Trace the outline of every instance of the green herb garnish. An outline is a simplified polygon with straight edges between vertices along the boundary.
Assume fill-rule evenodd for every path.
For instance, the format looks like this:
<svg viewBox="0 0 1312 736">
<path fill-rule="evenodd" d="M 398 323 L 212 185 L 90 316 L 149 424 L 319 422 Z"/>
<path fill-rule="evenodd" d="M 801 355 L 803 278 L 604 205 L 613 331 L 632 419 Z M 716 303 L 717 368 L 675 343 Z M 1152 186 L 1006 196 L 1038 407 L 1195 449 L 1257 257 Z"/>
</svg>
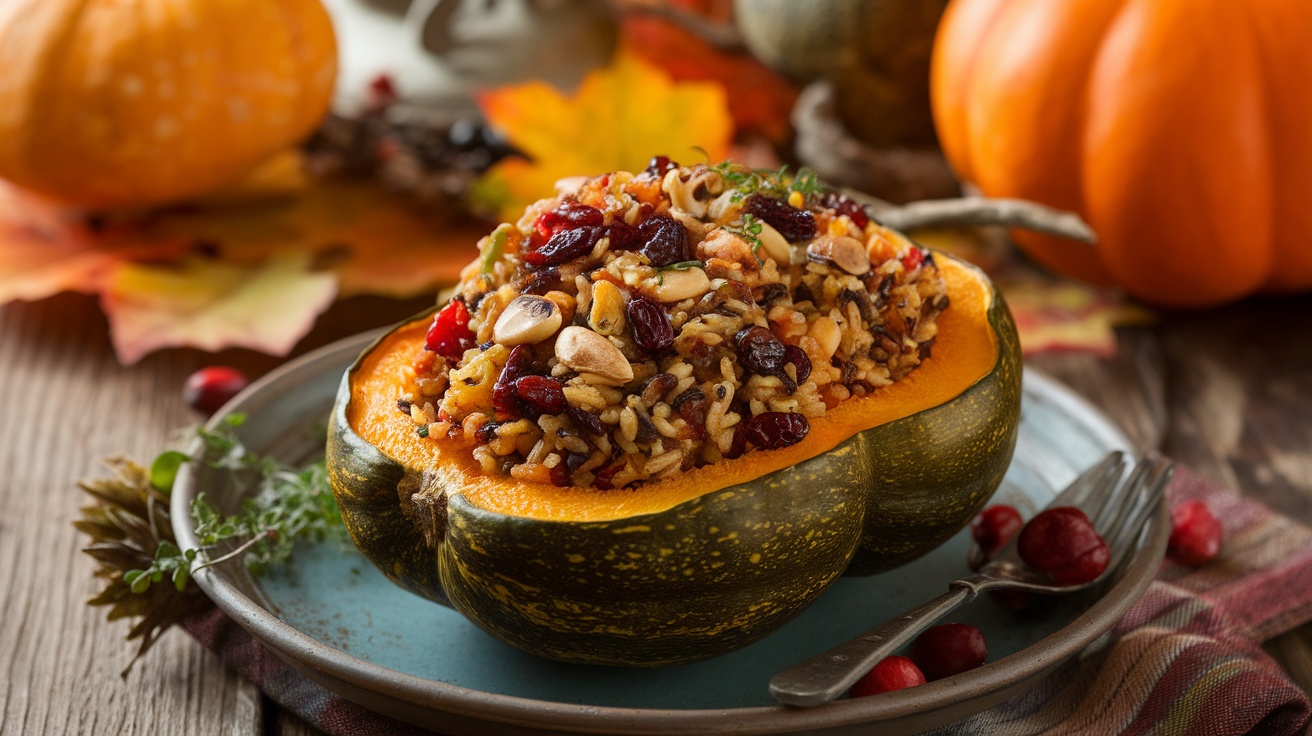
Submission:
<svg viewBox="0 0 1312 736">
<path fill-rule="evenodd" d="M 749 213 L 744 213 L 736 224 L 725 226 L 724 229 L 741 237 L 750 244 L 754 252 L 758 251 L 762 246 L 760 235 L 762 231 L 762 223 L 753 215 Z"/>
<path fill-rule="evenodd" d="M 162 452 L 147 468 L 121 457 L 106 460 L 116 476 L 79 484 L 97 503 L 84 507 L 73 525 L 92 539 L 84 551 L 99 562 L 95 575 L 105 581 L 104 589 L 88 602 L 96 606 L 109 606 L 108 619 L 137 618 L 127 638 L 141 640 L 134 664 L 171 625 L 209 609 L 213 605 L 191 578 L 198 569 L 242 556 L 255 572 L 288 560 L 296 540 L 344 537 L 344 528 L 321 461 L 298 470 L 247 451 L 232 431 L 244 418 L 235 414 L 215 431 L 198 430 L 205 447 L 204 464 L 234 472 L 239 483 L 253 483 L 257 491 L 231 516 L 223 515 L 202 495 L 191 506 L 200 548 L 181 550 L 172 532 L 169 501 L 176 473 L 182 464 L 196 461 L 177 451 Z"/>
<path fill-rule="evenodd" d="M 480 273 L 485 276 L 494 274 L 495 265 L 502 257 L 510 231 L 510 225 L 502 223 L 490 235 L 490 242 L 487 249 L 481 258 Z"/>
<path fill-rule="evenodd" d="M 823 193 L 826 189 L 810 169 L 803 167 L 794 175 L 788 172 L 788 167 L 784 166 L 777 170 L 769 169 L 754 169 L 732 162 L 727 161 L 716 164 L 710 167 L 721 175 L 727 187 L 734 190 L 730 200 L 736 203 L 755 193 L 760 193 L 787 201 L 791 192 L 798 192 L 806 200 Z"/>
</svg>

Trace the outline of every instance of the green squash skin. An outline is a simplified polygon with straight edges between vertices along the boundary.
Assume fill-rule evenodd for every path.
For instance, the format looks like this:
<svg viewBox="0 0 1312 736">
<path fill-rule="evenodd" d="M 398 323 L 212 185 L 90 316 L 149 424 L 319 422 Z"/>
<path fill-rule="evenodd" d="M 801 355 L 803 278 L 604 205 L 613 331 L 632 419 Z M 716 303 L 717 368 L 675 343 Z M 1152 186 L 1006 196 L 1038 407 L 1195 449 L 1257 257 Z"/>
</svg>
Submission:
<svg viewBox="0 0 1312 736">
<path fill-rule="evenodd" d="M 730 652 L 766 636 L 798 614 L 842 574 L 866 574 L 894 567 L 928 552 L 966 525 L 999 485 L 1012 454 L 1019 422 L 1020 356 L 1014 323 L 996 291 L 988 320 L 1000 339 L 996 368 L 957 397 L 941 405 L 852 436 L 831 451 L 753 481 L 713 491 L 659 513 L 606 522 L 542 521 L 490 512 L 469 504 L 456 488 L 445 488 L 439 473 L 408 470 L 357 435 L 346 422 L 351 380 L 359 362 L 344 375 L 329 426 L 327 454 L 330 481 L 351 537 L 365 556 L 401 588 L 454 608 L 495 637 L 529 652 L 563 661 L 652 667 L 690 662 Z"/>
<path fill-rule="evenodd" d="M 940 545 L 968 524 L 1000 486 L 1012 457 L 1019 429 L 1022 366 L 1019 340 L 1015 323 L 1000 294 L 995 292 L 988 319 L 999 340 L 998 358 L 994 369 L 953 400 L 860 434 L 869 442 L 870 457 L 875 460 L 875 483 L 867 501 L 867 517 L 861 546 L 845 573 L 851 576 L 878 573 L 906 564 Z"/>
</svg>

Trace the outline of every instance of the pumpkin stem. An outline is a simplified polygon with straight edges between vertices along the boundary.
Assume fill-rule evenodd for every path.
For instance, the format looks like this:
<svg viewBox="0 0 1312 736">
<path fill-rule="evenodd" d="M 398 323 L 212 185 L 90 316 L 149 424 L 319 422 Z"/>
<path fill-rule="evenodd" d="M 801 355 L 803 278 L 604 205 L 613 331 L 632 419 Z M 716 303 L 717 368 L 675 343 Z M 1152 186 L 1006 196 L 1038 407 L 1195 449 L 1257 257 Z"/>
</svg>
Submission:
<svg viewBox="0 0 1312 736">
<path fill-rule="evenodd" d="M 867 206 L 873 217 L 885 226 L 902 231 L 923 227 L 996 225 L 1031 230 L 1090 244 L 1097 243 L 1097 237 L 1092 228 L 1075 213 L 1055 209 L 1026 200 L 973 197 L 921 201 L 900 205 L 878 202 L 858 195 L 853 197 Z"/>
</svg>

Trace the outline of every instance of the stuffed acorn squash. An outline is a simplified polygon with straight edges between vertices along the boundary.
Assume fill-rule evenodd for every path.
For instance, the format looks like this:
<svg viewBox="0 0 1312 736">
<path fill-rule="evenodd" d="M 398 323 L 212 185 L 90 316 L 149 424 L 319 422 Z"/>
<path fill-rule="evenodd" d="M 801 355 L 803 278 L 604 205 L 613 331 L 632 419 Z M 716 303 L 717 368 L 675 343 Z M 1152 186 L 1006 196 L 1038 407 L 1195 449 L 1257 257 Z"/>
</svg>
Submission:
<svg viewBox="0 0 1312 736">
<path fill-rule="evenodd" d="M 840 575 L 878 572 L 919 557 L 961 529 L 995 491 L 1011 458 L 1019 419 L 1020 369 L 1015 325 L 995 289 L 980 271 L 869 221 L 859 207 L 804 176 L 793 178 L 728 165 L 681 167 L 659 159 L 638 175 L 619 172 L 581 182 L 486 237 L 450 303 L 395 328 L 367 349 L 344 376 L 330 425 L 327 462 L 332 486 L 356 546 L 399 586 L 456 609 L 499 639 L 531 652 L 566 661 L 648 666 L 681 663 L 723 654 L 762 638 L 801 611 Z"/>
</svg>

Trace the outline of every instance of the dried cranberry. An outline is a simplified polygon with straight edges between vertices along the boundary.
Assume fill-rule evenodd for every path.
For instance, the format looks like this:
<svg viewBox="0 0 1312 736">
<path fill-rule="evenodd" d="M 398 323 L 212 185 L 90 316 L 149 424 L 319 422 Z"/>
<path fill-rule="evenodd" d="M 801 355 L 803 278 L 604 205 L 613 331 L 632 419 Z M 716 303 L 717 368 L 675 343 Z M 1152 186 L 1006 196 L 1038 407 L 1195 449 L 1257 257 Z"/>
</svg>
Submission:
<svg viewBox="0 0 1312 736">
<path fill-rule="evenodd" d="M 794 365 L 796 374 L 796 382 L 799 384 L 805 383 L 811 372 L 812 367 L 809 358 L 804 350 L 797 346 L 793 345 L 786 345 L 785 350 L 785 356 L 786 362 Z"/>
<path fill-rule="evenodd" d="M 745 452 L 747 448 L 748 436 L 747 426 L 748 422 L 740 422 L 735 427 L 734 432 L 729 451 L 724 454 L 724 457 L 728 459 L 735 459 L 742 456 Z"/>
<path fill-rule="evenodd" d="M 521 345 L 513 348 L 493 388 L 492 398 L 494 410 L 501 417 L 517 417 L 522 413 L 516 390 L 516 382 L 522 377 L 529 374 L 532 368 L 533 356 L 532 350 L 527 346 Z"/>
<path fill-rule="evenodd" d="M 604 222 L 604 216 L 600 209 L 577 202 L 565 202 L 555 209 L 540 215 L 534 224 L 536 231 L 544 238 L 548 238 L 559 231 L 587 227 L 600 227 Z"/>
<path fill-rule="evenodd" d="M 950 623 L 933 627 L 920 634 L 912 644 L 910 657 L 929 681 L 946 678 L 981 666 L 987 658 L 987 646 L 982 632 L 975 627 L 960 623 Z"/>
<path fill-rule="evenodd" d="M 1020 531 L 1024 524 L 1023 518 L 1014 507 L 1004 504 L 996 504 L 981 511 L 971 522 L 971 534 L 984 557 L 984 561 L 991 559 Z"/>
<path fill-rule="evenodd" d="M 644 173 L 650 174 L 658 178 L 662 178 L 671 170 L 678 168 L 679 165 L 663 155 L 658 155 L 651 159 L 647 168 Z"/>
<path fill-rule="evenodd" d="M 746 424 L 747 441 L 759 449 L 778 449 L 790 446 L 799 442 L 806 436 L 809 430 L 809 423 L 803 414 L 791 412 L 764 412 L 751 417 Z"/>
<path fill-rule="evenodd" d="M 755 192 L 744 202 L 745 211 L 770 225 L 791 243 L 809 240 L 815 237 L 816 231 L 815 219 L 811 212 L 794 208 L 787 203 Z"/>
<path fill-rule="evenodd" d="M 532 375 L 527 375 L 515 380 L 515 393 L 527 412 L 536 415 L 548 414 L 552 415 L 559 414 L 565 411 L 567 404 L 560 381 L 552 377 Z"/>
<path fill-rule="evenodd" d="M 662 267 L 692 260 L 688 231 L 682 223 L 668 216 L 657 216 L 644 221 L 637 228 L 642 241 L 640 252 L 647 257 L 653 266 Z"/>
<path fill-rule="evenodd" d="M 526 262 L 532 267 L 556 266 L 589 254 L 597 243 L 606 233 L 606 228 L 589 226 L 556 231 L 541 248 L 527 253 L 524 257 Z"/>
<path fill-rule="evenodd" d="M 901 262 L 906 271 L 911 271 L 918 267 L 925 259 L 925 252 L 921 249 L 916 247 L 912 247 L 907 254 L 902 257 Z"/>
<path fill-rule="evenodd" d="M 458 299 L 453 299 L 438 312 L 426 336 L 425 347 L 447 358 L 459 359 L 465 351 L 475 345 L 475 336 L 469 329 L 470 315 L 464 302 Z"/>
<path fill-rule="evenodd" d="M 864 228 L 869 223 L 869 219 L 862 206 L 847 196 L 835 191 L 828 191 L 820 198 L 820 205 L 833 210 L 839 214 L 848 216 L 857 227 Z"/>
<path fill-rule="evenodd" d="M 566 412 L 574 424 L 577 430 L 591 436 L 601 436 L 607 434 L 607 428 L 600 418 L 594 414 L 580 408 L 574 407 L 570 407 Z"/>
<path fill-rule="evenodd" d="M 1210 563 L 1219 553 L 1222 540 L 1222 527 L 1217 519 L 1204 502 L 1197 500 L 1191 500 L 1173 508 L 1171 512 L 1172 528 L 1168 543 L 1168 554 L 1174 561 L 1191 566 L 1201 566 Z"/>
<path fill-rule="evenodd" d="M 213 414 L 239 392 L 249 385 L 249 381 L 244 374 L 235 368 L 227 366 L 209 366 L 198 370 L 188 376 L 184 383 L 183 396 L 185 403 L 197 411 L 208 416 Z"/>
<path fill-rule="evenodd" d="M 1021 530 L 1018 542 L 1020 556 L 1031 567 L 1049 574 L 1055 583 L 1062 585 L 1075 585 L 1089 582 L 1097 578 L 1107 567 L 1110 557 L 1109 548 L 1082 510 L 1069 506 L 1059 506 L 1042 511 L 1027 523 Z"/>
<path fill-rule="evenodd" d="M 787 362 L 787 355 L 784 344 L 768 329 L 760 326 L 753 326 L 741 330 L 735 337 L 736 348 L 743 365 L 750 372 L 765 376 L 773 376 L 782 373 L 784 366 Z"/>
<path fill-rule="evenodd" d="M 626 310 L 635 343 L 643 350 L 651 354 L 657 354 L 670 348 L 675 338 L 673 324 L 664 308 L 658 304 L 642 298 L 633 298 L 628 304 Z"/>
<path fill-rule="evenodd" d="M 617 251 L 629 251 L 638 248 L 642 245 L 642 238 L 639 229 L 621 221 L 616 221 L 608 225 L 608 233 L 610 240 L 609 249 Z"/>
<path fill-rule="evenodd" d="M 850 697 L 862 697 L 886 692 L 890 692 L 926 684 L 926 677 L 911 659 L 898 655 L 892 655 L 880 661 L 874 668 L 855 683 L 849 691 Z"/>
</svg>

